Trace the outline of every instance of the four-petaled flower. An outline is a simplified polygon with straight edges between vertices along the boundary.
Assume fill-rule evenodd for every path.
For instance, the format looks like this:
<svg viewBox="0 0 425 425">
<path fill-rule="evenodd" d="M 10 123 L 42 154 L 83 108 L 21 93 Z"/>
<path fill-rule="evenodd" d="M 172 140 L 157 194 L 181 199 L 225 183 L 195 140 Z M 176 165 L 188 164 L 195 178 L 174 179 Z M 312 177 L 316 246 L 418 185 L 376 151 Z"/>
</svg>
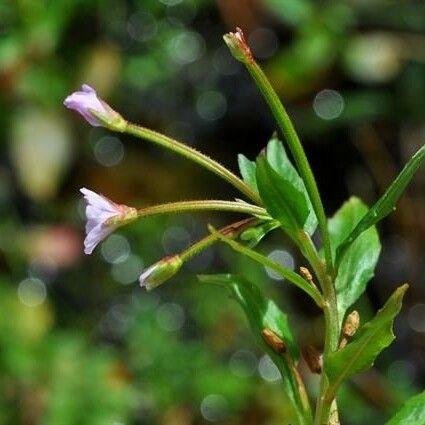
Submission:
<svg viewBox="0 0 425 425">
<path fill-rule="evenodd" d="M 80 189 L 86 201 L 86 215 L 87 219 L 86 228 L 86 237 L 84 241 L 84 253 L 91 254 L 97 245 L 118 227 L 137 217 L 137 209 L 117 204 L 103 196 L 85 188 Z"/>
</svg>

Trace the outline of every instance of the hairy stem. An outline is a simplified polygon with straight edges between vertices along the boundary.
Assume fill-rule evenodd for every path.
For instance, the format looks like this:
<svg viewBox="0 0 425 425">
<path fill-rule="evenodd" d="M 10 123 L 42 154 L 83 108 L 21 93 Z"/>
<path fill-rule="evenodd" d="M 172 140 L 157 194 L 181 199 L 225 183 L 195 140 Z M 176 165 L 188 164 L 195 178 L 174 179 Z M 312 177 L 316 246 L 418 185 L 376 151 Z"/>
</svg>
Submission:
<svg viewBox="0 0 425 425">
<path fill-rule="evenodd" d="M 151 206 L 143 208 L 137 210 L 138 219 L 139 218 L 155 215 L 171 213 L 207 211 L 225 211 L 252 215 L 266 218 L 269 218 L 265 209 L 254 205 L 239 202 L 216 200 L 197 200 L 193 201 L 184 201 L 174 202 Z"/>
<path fill-rule="evenodd" d="M 249 248 L 248 248 L 237 242 L 216 231 L 214 228 L 210 227 L 210 231 L 222 241 L 230 246 L 234 250 L 273 270 L 302 290 L 312 298 L 320 308 L 323 308 L 323 301 L 322 296 L 319 291 L 302 277 L 290 269 L 283 266 L 273 261 L 259 253 Z"/>
<path fill-rule="evenodd" d="M 333 279 L 327 272 L 325 265 L 321 259 L 309 235 L 302 231 L 297 237 L 296 241 L 301 251 L 312 267 L 318 280 L 323 293 L 324 302 L 323 309 L 325 320 L 325 338 L 323 358 L 323 364 L 326 365 L 327 358 L 329 354 L 338 348 L 339 336 L 340 332 L 339 325 L 336 294 Z M 317 401 L 316 408 L 315 425 L 321 425 L 328 424 L 331 407 L 333 403 L 333 399 L 329 400 L 326 396 L 328 388 L 328 384 L 326 376 L 322 371 L 319 394 Z M 334 402 L 334 407 L 337 415 L 337 407 Z"/>
<path fill-rule="evenodd" d="M 214 234 L 209 234 L 209 235 L 200 240 L 188 248 L 184 251 L 180 253 L 180 257 L 182 261 L 186 261 L 190 259 L 220 240 L 218 236 Z M 251 227 L 258 225 L 261 221 L 255 218 L 249 218 L 231 224 L 218 230 L 218 234 L 219 233 L 233 239 L 238 237 L 243 231 Z"/>
<path fill-rule="evenodd" d="M 128 123 L 124 131 L 124 132 L 146 140 L 173 151 L 186 158 L 198 164 L 222 178 L 232 185 L 255 203 L 260 205 L 262 204 L 261 197 L 237 176 L 221 164 L 191 147 L 177 141 L 169 137 L 149 129 L 130 123 Z"/>
<path fill-rule="evenodd" d="M 329 273 L 332 274 L 332 259 L 331 248 L 326 216 L 315 178 L 302 145 L 293 125 L 282 103 L 259 65 L 252 59 L 245 62 L 247 69 L 256 83 L 270 108 L 281 130 L 284 135 L 305 185 L 312 203 L 315 212 L 318 219 L 320 231 L 322 236 L 327 268 Z"/>
</svg>

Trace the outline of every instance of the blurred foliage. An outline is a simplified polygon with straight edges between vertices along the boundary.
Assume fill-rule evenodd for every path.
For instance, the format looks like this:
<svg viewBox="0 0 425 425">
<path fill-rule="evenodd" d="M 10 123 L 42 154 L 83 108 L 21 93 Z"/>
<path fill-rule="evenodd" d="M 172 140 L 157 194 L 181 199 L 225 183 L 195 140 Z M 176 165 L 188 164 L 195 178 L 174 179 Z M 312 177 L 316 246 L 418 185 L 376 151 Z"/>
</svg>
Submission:
<svg viewBox="0 0 425 425">
<path fill-rule="evenodd" d="M 0 424 L 156 424 L 179 425 L 208 423 L 273 425 L 292 420 L 275 369 L 255 347 L 244 319 L 222 290 L 196 282 L 195 273 L 236 272 L 248 275 L 285 307 L 301 344 L 321 345 L 322 325 L 318 311 L 300 295 L 254 264 L 216 246 L 191 262 L 182 274 L 150 295 L 133 286 L 141 269 L 163 256 L 180 250 L 206 233 L 206 223 L 223 224 L 232 217 L 186 217 L 151 219 L 131 225 L 107 239 L 91 258 L 83 258 L 81 246 L 83 225 L 78 187 L 85 186 L 103 192 L 116 201 L 139 206 L 176 199 L 230 197 L 236 194 L 185 161 L 130 139 L 113 137 L 102 129 L 92 129 L 62 107 L 63 98 L 83 81 L 93 85 L 123 115 L 190 143 L 235 169 L 237 151 L 252 159 L 274 132 L 274 124 L 251 82 L 222 44 L 220 35 L 237 24 L 245 29 L 254 52 L 286 102 L 312 160 L 330 216 L 350 193 L 370 201 L 380 194 L 409 156 L 423 143 L 425 126 L 425 5 L 420 2 L 276 0 L 2 0 L 0 6 L 0 265 Z M 355 379 L 343 389 L 339 400 L 345 424 L 382 423 L 423 385 L 425 374 L 424 356 L 425 302 L 423 263 L 425 225 L 424 172 L 418 175 L 393 218 L 379 229 L 383 237 L 383 253 L 374 282 L 357 306 L 365 323 L 396 285 L 407 279 L 412 283 L 401 321 L 396 322 L 397 343 L 380 357 L 374 370 Z M 260 249 L 266 255 L 292 254 L 290 244 L 268 236 Z M 312 395 L 317 391 L 317 378 L 305 369 Z"/>
</svg>

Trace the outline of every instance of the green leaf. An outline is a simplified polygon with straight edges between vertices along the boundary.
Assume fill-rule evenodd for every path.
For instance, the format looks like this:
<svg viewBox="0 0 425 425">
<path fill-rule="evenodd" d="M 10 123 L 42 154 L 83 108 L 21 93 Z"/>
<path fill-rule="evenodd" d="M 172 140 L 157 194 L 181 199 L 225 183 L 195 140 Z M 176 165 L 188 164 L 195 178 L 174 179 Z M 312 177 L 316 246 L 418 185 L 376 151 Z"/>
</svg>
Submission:
<svg viewBox="0 0 425 425">
<path fill-rule="evenodd" d="M 256 163 L 250 160 L 242 154 L 238 154 L 238 162 L 240 173 L 245 183 L 253 189 L 258 193 L 258 190 L 256 178 Z"/>
<path fill-rule="evenodd" d="M 423 392 L 409 399 L 403 406 L 397 414 L 386 423 L 386 425 L 412 425 L 425 424 L 425 390 Z"/>
<path fill-rule="evenodd" d="M 304 200 L 303 209 L 308 211 L 308 217 L 303 226 L 307 233 L 313 234 L 317 227 L 317 218 L 310 200 L 305 186 L 303 181 L 289 159 L 282 143 L 275 136 L 268 142 L 266 153 L 267 159 L 272 168 L 284 179 L 290 182 L 295 189 L 303 194 Z"/>
<path fill-rule="evenodd" d="M 287 315 L 282 312 L 273 301 L 264 297 L 258 286 L 239 276 L 228 274 L 217 274 L 215 275 L 202 275 L 198 276 L 201 282 L 218 284 L 225 287 L 230 291 L 232 296 L 242 307 L 247 317 L 252 331 L 256 337 L 257 341 L 263 348 L 267 348 L 261 335 L 262 330 L 266 328 L 270 329 L 280 336 L 281 336 L 294 359 L 299 359 L 299 351 L 292 333 L 290 327 Z"/>
<path fill-rule="evenodd" d="M 397 289 L 388 300 L 382 309 L 378 311 L 375 317 L 358 330 L 351 341 L 346 347 L 339 351 L 334 352 L 329 355 L 325 365 L 325 371 L 329 381 L 329 388 L 326 396 L 330 401 L 334 398 L 337 390 L 343 381 L 355 374 L 363 371 L 371 367 L 376 358 L 382 350 L 388 346 L 395 338 L 392 328 L 394 320 L 401 308 L 402 299 L 409 285 L 405 284 Z"/>
<path fill-rule="evenodd" d="M 280 227 L 280 223 L 274 220 L 272 220 L 262 223 L 255 227 L 252 227 L 242 232 L 240 236 L 241 240 L 246 242 L 249 248 L 253 248 L 258 245 L 259 242 L 270 232 L 274 230 L 279 227 Z"/>
<path fill-rule="evenodd" d="M 260 290 L 257 286 L 243 278 L 229 274 L 220 274 L 216 275 L 204 275 L 198 276 L 201 282 L 217 284 L 223 286 L 229 290 L 233 298 L 237 301 L 244 311 L 257 343 L 271 358 L 278 368 L 283 378 L 283 384 L 287 393 L 297 412 L 300 424 L 305 424 L 312 423 L 311 411 L 309 407 L 307 398 L 303 401 L 299 392 L 297 379 L 294 373 L 294 360 L 299 358 L 299 351 L 290 328 L 287 315 L 281 311 L 277 305 L 271 300 L 264 297 Z M 293 360 L 290 360 L 286 357 L 276 353 L 264 340 L 262 336 L 262 331 L 266 328 L 271 330 L 283 339 Z"/>
<path fill-rule="evenodd" d="M 317 227 L 317 220 L 310 202 L 304 185 L 301 179 L 287 157 L 281 143 L 277 139 L 272 139 L 267 146 L 267 154 L 261 153 L 257 159 L 257 165 L 256 176 L 258 189 L 261 197 L 270 215 L 281 223 L 282 227 L 288 232 L 290 236 L 303 229 L 311 235 Z"/>
<path fill-rule="evenodd" d="M 367 284 L 373 276 L 376 265 L 380 254 L 381 246 L 378 233 L 374 225 L 366 231 L 355 240 L 346 251 L 340 261 L 337 272 L 335 283 L 338 305 L 338 316 L 341 323 L 348 308 L 363 294 Z M 358 198 L 352 197 L 344 204 L 328 222 L 333 257 L 335 252 L 339 246 L 367 213 L 369 208 Z"/>
<path fill-rule="evenodd" d="M 409 161 L 398 176 L 383 195 L 367 213 L 341 245 L 338 250 L 337 255 L 337 263 L 349 245 L 354 242 L 357 237 L 366 230 L 384 218 L 394 210 L 397 202 L 412 178 L 421 165 L 425 157 L 425 145 L 416 152 L 416 153 Z"/>
</svg>

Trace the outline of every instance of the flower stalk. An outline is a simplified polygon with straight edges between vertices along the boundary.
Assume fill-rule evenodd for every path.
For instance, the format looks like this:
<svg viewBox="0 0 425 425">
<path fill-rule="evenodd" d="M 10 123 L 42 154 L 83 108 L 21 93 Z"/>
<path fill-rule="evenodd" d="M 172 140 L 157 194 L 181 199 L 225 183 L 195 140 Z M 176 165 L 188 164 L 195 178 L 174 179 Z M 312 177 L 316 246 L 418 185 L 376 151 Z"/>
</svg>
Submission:
<svg viewBox="0 0 425 425">
<path fill-rule="evenodd" d="M 183 201 L 168 203 L 142 208 L 137 210 L 138 218 L 148 217 L 148 216 L 172 213 L 192 212 L 209 211 L 218 211 L 239 213 L 252 215 L 259 218 L 266 219 L 266 220 L 270 218 L 265 209 L 251 204 L 230 201 L 214 200 L 197 200 L 193 201 Z"/>
<path fill-rule="evenodd" d="M 75 110 L 81 115 L 93 126 L 102 126 L 117 132 L 130 134 L 142 139 L 146 140 L 168 149 L 192 161 L 219 176 L 232 185 L 256 204 L 261 205 L 262 201 L 258 194 L 252 189 L 241 179 L 225 167 L 218 162 L 193 148 L 162 134 L 138 125 L 126 121 L 119 113 L 115 111 L 104 101 L 99 97 L 94 89 L 85 83 L 79 91 L 74 92 L 65 99 L 64 104 L 67 108 Z"/>
<path fill-rule="evenodd" d="M 151 142 L 174 152 L 194 162 L 217 175 L 235 187 L 240 192 L 246 196 L 257 205 L 262 205 L 261 197 L 253 190 L 241 179 L 221 164 L 204 154 L 191 147 L 177 141 L 167 136 L 144 127 L 131 123 L 127 123 L 126 129 L 123 131 L 126 133 Z"/>
<path fill-rule="evenodd" d="M 140 276 L 139 280 L 140 286 L 144 287 L 149 291 L 163 284 L 177 273 L 185 262 L 211 246 L 220 239 L 215 235 L 208 235 L 185 250 L 181 253 L 166 257 L 146 269 Z M 231 224 L 219 230 L 219 233 L 231 238 L 236 238 L 246 229 L 258 224 L 259 220 L 255 218 L 249 218 Z"/>
</svg>

